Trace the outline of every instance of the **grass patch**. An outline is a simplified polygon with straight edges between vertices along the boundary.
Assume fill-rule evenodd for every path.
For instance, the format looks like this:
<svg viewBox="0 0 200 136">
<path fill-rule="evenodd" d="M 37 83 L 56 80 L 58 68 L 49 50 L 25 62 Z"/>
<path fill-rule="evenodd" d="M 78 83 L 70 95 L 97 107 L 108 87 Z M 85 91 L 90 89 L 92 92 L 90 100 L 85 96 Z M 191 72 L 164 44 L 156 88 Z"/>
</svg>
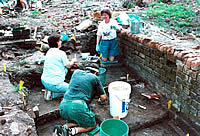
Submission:
<svg viewBox="0 0 200 136">
<path fill-rule="evenodd" d="M 161 3 L 154 2 L 150 4 L 149 3 L 149 7 L 152 7 L 147 9 L 143 12 L 143 14 L 147 15 L 142 18 L 144 20 L 150 20 L 154 22 L 158 26 L 166 28 L 170 28 L 176 31 L 186 33 L 189 27 L 193 27 L 192 24 L 195 18 L 196 17 L 198 16 L 196 12 L 193 11 L 191 6 L 181 3 L 183 4 L 168 4 L 160 2 Z"/>
</svg>

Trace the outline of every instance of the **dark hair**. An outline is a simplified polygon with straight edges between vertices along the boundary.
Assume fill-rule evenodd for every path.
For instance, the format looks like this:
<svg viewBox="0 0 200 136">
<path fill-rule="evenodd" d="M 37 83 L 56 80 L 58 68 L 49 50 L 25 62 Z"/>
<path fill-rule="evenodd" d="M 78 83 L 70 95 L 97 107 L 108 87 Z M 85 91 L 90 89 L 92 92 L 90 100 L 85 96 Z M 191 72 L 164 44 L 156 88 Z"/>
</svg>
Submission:
<svg viewBox="0 0 200 136">
<path fill-rule="evenodd" d="M 111 14 L 111 13 L 109 9 L 103 9 L 101 12 L 101 16 L 104 12 L 105 13 L 109 15 L 109 17 L 110 19 L 112 15 Z"/>
<path fill-rule="evenodd" d="M 96 70 L 99 70 L 99 67 L 98 64 L 95 64 L 95 63 L 90 63 L 90 64 L 86 65 L 86 70 L 89 70 L 91 73 L 95 73 L 96 72 L 99 73 Z M 93 70 L 93 68 L 96 69 L 96 70 Z M 92 68 L 92 69 L 91 69 Z"/>
<path fill-rule="evenodd" d="M 51 35 L 48 39 L 48 44 L 50 48 L 57 48 L 58 46 L 57 42 L 60 40 L 61 36 L 58 34 L 53 34 L 55 35 Z"/>
</svg>

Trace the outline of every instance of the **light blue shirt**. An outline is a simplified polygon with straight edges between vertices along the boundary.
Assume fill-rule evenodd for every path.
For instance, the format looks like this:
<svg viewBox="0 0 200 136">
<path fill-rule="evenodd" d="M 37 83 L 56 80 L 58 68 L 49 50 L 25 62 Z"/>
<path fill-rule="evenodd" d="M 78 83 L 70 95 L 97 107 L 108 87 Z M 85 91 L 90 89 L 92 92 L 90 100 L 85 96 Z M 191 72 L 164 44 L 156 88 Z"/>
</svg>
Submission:
<svg viewBox="0 0 200 136">
<path fill-rule="evenodd" d="M 65 78 L 66 75 L 68 71 L 66 67 L 66 66 L 69 62 L 67 58 L 67 56 L 65 52 L 56 48 L 50 48 L 45 57 L 45 61 L 42 75 L 41 79 L 45 82 L 50 84 L 57 85 L 60 83 L 64 82 Z"/>
</svg>

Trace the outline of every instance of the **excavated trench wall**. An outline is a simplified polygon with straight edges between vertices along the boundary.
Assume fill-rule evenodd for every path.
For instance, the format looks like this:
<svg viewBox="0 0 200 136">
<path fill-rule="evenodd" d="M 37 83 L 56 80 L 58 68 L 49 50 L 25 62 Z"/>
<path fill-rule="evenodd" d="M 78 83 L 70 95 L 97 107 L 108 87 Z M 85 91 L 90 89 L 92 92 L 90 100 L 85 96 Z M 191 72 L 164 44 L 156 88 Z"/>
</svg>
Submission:
<svg viewBox="0 0 200 136">
<path fill-rule="evenodd" d="M 121 31 L 118 35 L 118 39 L 121 57 L 123 57 L 123 61 L 128 66 L 132 68 L 139 73 L 139 75 L 155 87 L 158 93 L 165 95 L 169 100 L 172 100 L 172 105 L 179 113 L 183 113 L 187 118 L 199 126 L 200 124 L 200 83 L 199 64 L 197 60 L 189 58 L 182 57 L 187 53 L 179 51 L 174 49 L 169 45 L 165 46 L 160 43 L 155 42 L 148 39 L 144 39 L 137 36 L 128 32 Z M 167 102 L 166 105 L 167 108 Z"/>
<path fill-rule="evenodd" d="M 172 110 L 174 109 L 177 115 L 183 115 L 183 118 L 180 119 L 188 119 L 198 126 L 200 126 L 200 76 L 199 72 L 200 61 L 187 56 L 191 56 L 190 51 L 184 51 L 180 49 L 173 48 L 173 45 L 166 45 L 153 41 L 150 39 L 143 38 L 129 32 L 124 31 L 120 31 L 118 34 L 118 38 L 120 53 L 118 59 L 122 60 L 127 66 L 133 69 L 144 79 L 150 84 L 155 87 L 157 93 L 167 96 L 167 101 L 172 100 Z M 95 35 L 96 31 L 93 31 L 84 36 L 85 37 L 80 36 L 81 42 L 80 42 L 82 47 L 89 47 L 91 52 L 95 51 L 95 47 L 90 45 L 95 45 L 96 37 Z M 166 103 L 167 108 L 168 103 Z"/>
</svg>

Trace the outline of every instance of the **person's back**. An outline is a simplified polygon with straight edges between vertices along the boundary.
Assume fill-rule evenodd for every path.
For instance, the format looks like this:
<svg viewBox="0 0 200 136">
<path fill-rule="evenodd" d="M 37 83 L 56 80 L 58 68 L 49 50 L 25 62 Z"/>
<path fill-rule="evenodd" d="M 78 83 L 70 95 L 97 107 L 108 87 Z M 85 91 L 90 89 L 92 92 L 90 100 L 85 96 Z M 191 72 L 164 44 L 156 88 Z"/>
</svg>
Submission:
<svg viewBox="0 0 200 136">
<path fill-rule="evenodd" d="M 97 76 L 93 74 L 88 71 L 78 70 L 76 70 L 72 76 L 71 80 L 69 84 L 69 88 L 66 92 L 64 96 L 65 99 L 69 99 L 73 100 L 78 99 L 85 100 L 87 102 L 91 101 L 92 94 L 95 93 L 99 93 L 103 94 L 102 90 L 104 90 L 102 85 L 101 84 L 101 83 Z M 93 92 L 94 91 L 96 92 Z"/>
<path fill-rule="evenodd" d="M 96 128 L 95 114 L 92 112 L 88 103 L 92 99 L 92 95 L 100 96 L 100 100 L 104 101 L 108 98 L 103 87 L 98 77 L 96 76 L 99 71 L 98 69 L 91 65 L 90 67 L 85 68 L 89 70 L 88 71 L 78 70 L 74 71 L 69 84 L 69 87 L 65 93 L 64 98 L 61 103 L 59 109 L 61 117 L 65 119 L 68 122 L 63 126 L 59 125 L 55 126 L 54 131 L 55 134 L 60 135 L 66 132 L 70 133 L 74 135 L 78 133 L 88 132 L 95 128 Z"/>
</svg>

